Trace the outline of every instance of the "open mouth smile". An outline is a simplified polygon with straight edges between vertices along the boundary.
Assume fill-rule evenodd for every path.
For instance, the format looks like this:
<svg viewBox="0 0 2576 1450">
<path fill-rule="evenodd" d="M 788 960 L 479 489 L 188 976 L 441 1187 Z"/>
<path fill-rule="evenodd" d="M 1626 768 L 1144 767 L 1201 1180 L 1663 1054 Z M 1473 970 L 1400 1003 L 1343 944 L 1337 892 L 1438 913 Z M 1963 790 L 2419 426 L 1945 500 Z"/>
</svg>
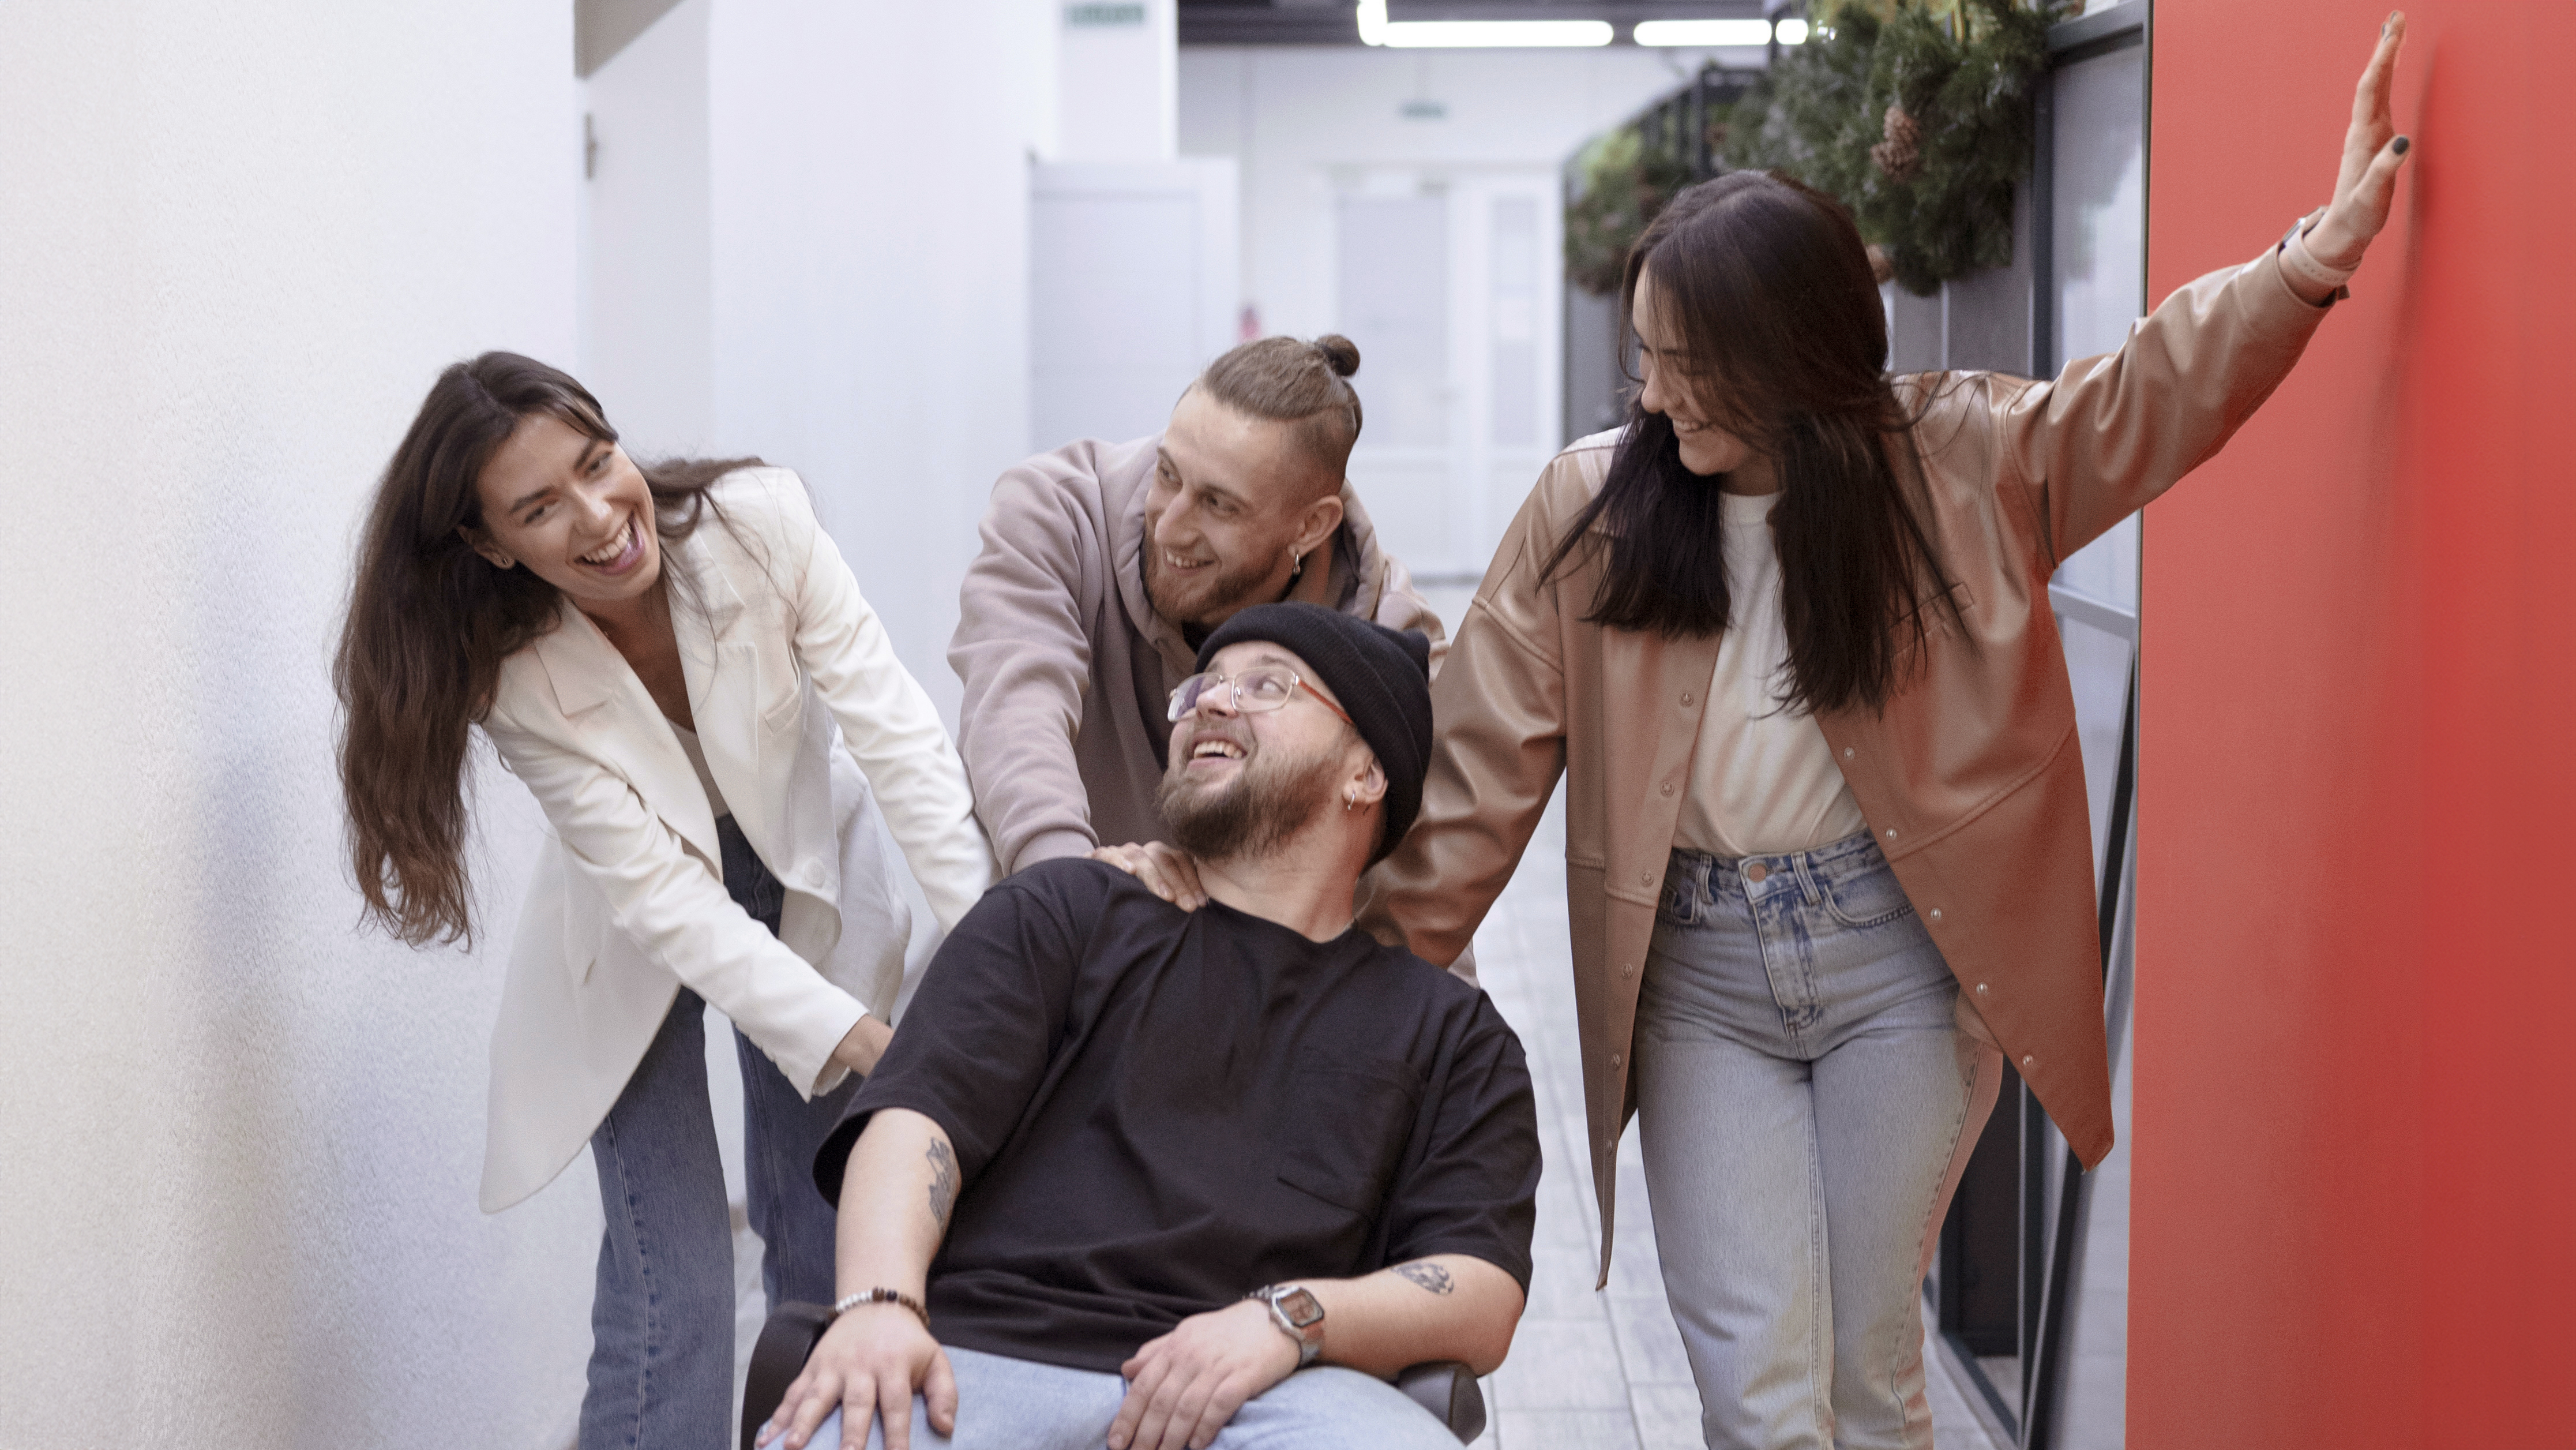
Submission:
<svg viewBox="0 0 2576 1450">
<path fill-rule="evenodd" d="M 622 574 L 633 568 L 643 557 L 644 545 L 638 519 L 630 514 L 624 527 L 615 538 L 592 552 L 579 556 L 578 562 L 585 566 L 610 575 Z"/>
<path fill-rule="evenodd" d="M 1194 741 L 1188 760 L 1189 769 L 1210 768 L 1242 761 L 1247 753 L 1244 747 L 1236 742 L 1221 736 L 1204 736 Z"/>
</svg>

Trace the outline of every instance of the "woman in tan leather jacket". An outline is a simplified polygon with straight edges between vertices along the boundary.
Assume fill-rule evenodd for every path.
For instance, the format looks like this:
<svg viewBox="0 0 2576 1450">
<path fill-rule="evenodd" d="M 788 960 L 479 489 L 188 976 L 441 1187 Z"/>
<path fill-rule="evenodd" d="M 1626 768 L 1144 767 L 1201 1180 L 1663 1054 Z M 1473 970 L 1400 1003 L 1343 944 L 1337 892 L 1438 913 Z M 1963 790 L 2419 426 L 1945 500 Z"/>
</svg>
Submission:
<svg viewBox="0 0 2576 1450">
<path fill-rule="evenodd" d="M 2386 216 L 2407 139 L 2392 135 L 2387 92 L 2403 22 L 2393 16 L 2362 79 L 2332 203 L 2252 263 L 2199 279 L 2164 301 L 2115 354 L 2073 363 L 2049 383 L 1983 374 L 1887 377 L 1884 321 L 1861 239 L 1840 205 L 1791 181 L 1742 172 L 1685 191 L 1642 236 L 1626 264 L 1624 298 L 1642 342 L 1643 388 L 1624 431 L 1578 442 L 1550 464 L 1519 514 L 1464 619 L 1433 692 L 1439 739 L 1418 825 L 1364 886 L 1363 921 L 1435 963 L 1454 961 L 1511 873 L 1561 773 L 1568 780 L 1567 891 L 1605 1280 L 1616 1144 L 1629 1113 L 1638 1113 L 1665 1283 L 1694 1368 L 1710 1446 L 1929 1446 L 1917 1284 L 2008 1054 L 2088 1165 L 2112 1143 L 2087 815 L 2072 701 L 2045 585 L 2059 562 L 2208 458 L 2286 375 Z"/>
</svg>

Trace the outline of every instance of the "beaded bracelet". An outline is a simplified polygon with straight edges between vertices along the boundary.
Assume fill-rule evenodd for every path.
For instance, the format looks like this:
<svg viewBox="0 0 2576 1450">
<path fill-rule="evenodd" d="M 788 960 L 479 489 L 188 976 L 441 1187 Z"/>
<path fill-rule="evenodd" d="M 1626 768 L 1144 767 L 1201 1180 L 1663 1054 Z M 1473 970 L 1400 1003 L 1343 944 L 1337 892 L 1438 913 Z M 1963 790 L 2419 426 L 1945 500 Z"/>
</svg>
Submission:
<svg viewBox="0 0 2576 1450">
<path fill-rule="evenodd" d="M 929 1326 L 926 1308 L 919 1299 L 892 1288 L 878 1287 L 846 1295 L 832 1305 L 832 1313 L 837 1317 L 860 1305 L 870 1303 L 893 1303 L 906 1308 L 918 1318 L 926 1330 Z"/>
</svg>

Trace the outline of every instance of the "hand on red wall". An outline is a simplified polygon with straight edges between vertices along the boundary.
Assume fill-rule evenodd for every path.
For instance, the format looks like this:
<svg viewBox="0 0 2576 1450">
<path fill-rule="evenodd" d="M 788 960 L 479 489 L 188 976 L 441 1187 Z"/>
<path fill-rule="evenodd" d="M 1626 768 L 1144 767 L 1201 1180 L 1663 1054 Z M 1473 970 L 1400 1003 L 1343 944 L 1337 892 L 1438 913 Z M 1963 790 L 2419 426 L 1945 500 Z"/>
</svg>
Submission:
<svg viewBox="0 0 2576 1450">
<path fill-rule="evenodd" d="M 2359 81 L 2334 193 L 2322 219 L 2305 239 L 2309 253 L 2323 266 L 2347 273 L 2357 268 L 2369 243 L 2385 225 L 2390 214 L 2396 177 L 2410 146 L 2409 138 L 2396 135 L 2389 102 L 2396 61 L 2403 44 L 2406 22 L 2403 12 L 2392 11 L 2384 25 L 2376 48 Z"/>
</svg>

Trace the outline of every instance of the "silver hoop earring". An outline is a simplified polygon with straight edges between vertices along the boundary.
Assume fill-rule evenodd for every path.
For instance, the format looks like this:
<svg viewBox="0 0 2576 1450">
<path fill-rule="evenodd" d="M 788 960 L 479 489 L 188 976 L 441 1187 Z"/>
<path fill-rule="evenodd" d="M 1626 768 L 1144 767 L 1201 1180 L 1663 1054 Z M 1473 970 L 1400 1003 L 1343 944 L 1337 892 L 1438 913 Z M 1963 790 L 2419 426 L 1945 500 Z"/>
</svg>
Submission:
<svg viewBox="0 0 2576 1450">
<path fill-rule="evenodd" d="M 1355 790 L 1345 792 L 1345 812 L 1355 811 L 1359 803 L 1357 794 Z"/>
</svg>

